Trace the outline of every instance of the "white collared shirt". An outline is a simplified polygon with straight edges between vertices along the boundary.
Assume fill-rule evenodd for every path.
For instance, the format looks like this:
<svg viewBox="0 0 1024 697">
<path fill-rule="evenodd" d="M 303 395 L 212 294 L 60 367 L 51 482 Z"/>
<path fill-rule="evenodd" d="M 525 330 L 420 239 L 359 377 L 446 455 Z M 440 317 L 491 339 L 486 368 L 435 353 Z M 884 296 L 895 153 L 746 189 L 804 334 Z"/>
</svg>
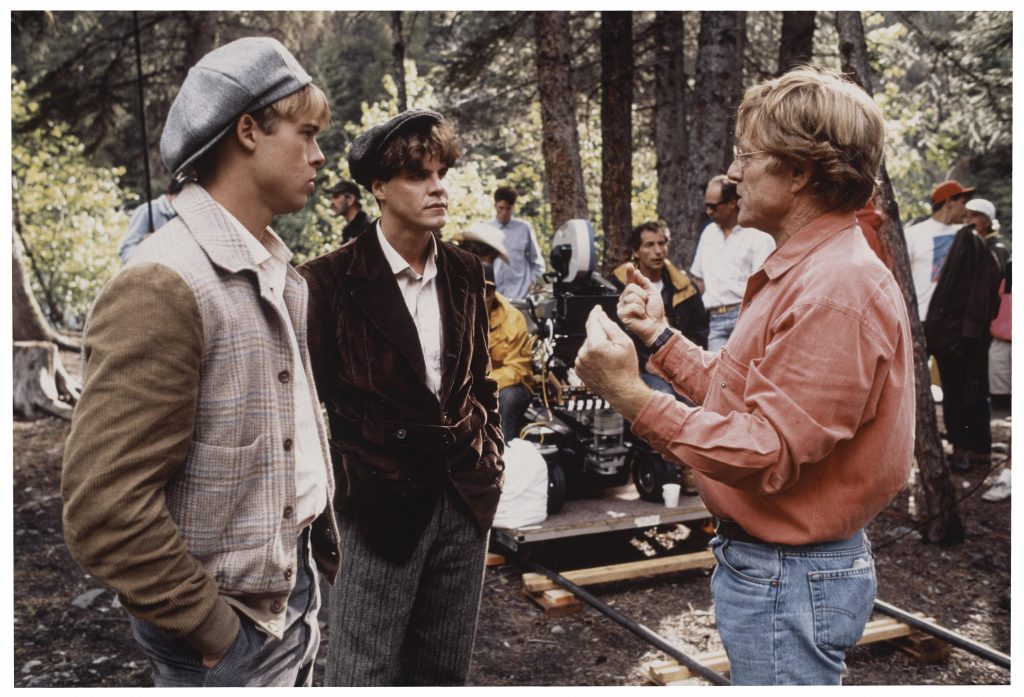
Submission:
<svg viewBox="0 0 1024 697">
<path fill-rule="evenodd" d="M 291 318 L 284 301 L 284 292 L 291 252 L 271 228 L 266 227 L 262 240 L 257 240 L 241 223 L 222 207 L 225 213 L 249 249 L 257 268 L 270 290 L 280 314 L 284 318 L 293 359 L 292 371 L 295 412 L 294 435 L 295 469 L 295 517 L 300 530 L 310 524 L 327 506 L 328 489 L 327 471 L 317 427 L 317 401 L 313 390 L 307 379 Z"/>
<path fill-rule="evenodd" d="M 408 310 L 416 327 L 424 359 L 427 386 L 440 401 L 442 331 L 436 280 L 437 272 L 436 260 L 437 256 L 436 240 L 430 235 L 430 251 L 422 275 L 415 272 L 407 261 L 388 242 L 378 221 L 376 232 L 385 257 L 394 275 Z"/>
<path fill-rule="evenodd" d="M 702 299 L 707 310 L 742 302 L 748 278 L 761 267 L 765 260 L 775 249 L 774 239 L 766 233 L 753 228 L 734 227 L 727 238 L 719 225 L 711 221 L 701 234 L 691 269 L 691 275 L 703 280 L 704 288 Z"/>
</svg>

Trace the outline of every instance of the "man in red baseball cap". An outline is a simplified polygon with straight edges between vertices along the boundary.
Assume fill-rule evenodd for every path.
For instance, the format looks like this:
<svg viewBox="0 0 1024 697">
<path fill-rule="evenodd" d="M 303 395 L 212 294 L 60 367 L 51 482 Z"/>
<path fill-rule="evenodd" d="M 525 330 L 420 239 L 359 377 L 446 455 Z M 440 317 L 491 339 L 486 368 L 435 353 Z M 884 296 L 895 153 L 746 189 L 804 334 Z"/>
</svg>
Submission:
<svg viewBox="0 0 1024 697">
<path fill-rule="evenodd" d="M 976 189 L 965 187 L 955 180 L 947 180 L 936 185 L 931 193 L 932 215 L 928 219 L 907 228 L 905 233 L 918 306 L 919 317 L 923 322 L 941 270 L 957 231 L 963 226 L 966 211 L 965 202 Z"/>
</svg>

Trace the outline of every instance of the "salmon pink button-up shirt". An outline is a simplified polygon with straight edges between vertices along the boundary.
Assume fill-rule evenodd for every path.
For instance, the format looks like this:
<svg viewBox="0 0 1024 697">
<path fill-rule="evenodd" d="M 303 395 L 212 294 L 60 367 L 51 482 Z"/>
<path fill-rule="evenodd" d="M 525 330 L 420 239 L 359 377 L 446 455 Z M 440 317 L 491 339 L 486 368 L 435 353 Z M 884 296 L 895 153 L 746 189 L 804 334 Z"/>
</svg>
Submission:
<svg viewBox="0 0 1024 697">
<path fill-rule="evenodd" d="M 700 407 L 686 407 L 667 394 L 654 393 L 636 419 L 632 430 L 668 458 L 693 466 L 700 495 L 713 515 L 738 522 L 748 532 L 770 543 L 796 544 L 845 539 L 867 524 L 905 486 L 913 456 L 915 401 L 911 335 L 904 299 L 894 278 L 867 245 L 852 214 L 827 214 L 805 226 L 785 243 L 749 278 L 737 327 L 720 353 L 707 352 L 677 334 L 648 363 Z"/>
</svg>

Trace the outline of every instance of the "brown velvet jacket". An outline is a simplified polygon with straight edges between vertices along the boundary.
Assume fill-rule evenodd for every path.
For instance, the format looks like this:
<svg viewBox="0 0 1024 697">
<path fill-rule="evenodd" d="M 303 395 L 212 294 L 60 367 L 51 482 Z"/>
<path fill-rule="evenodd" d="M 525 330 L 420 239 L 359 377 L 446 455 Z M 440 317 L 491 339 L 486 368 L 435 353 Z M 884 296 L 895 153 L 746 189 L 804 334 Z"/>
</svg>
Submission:
<svg viewBox="0 0 1024 697">
<path fill-rule="evenodd" d="M 451 485 L 482 535 L 490 528 L 501 491 L 503 439 L 498 424 L 496 383 L 488 378 L 488 318 L 484 300 L 482 266 L 477 258 L 446 243 L 438 243 L 436 279 L 442 324 L 442 385 L 440 402 L 426 385 L 424 360 L 416 329 L 379 242 L 374 225 L 356 239 L 298 268 L 309 284 L 308 343 L 318 395 L 327 408 L 330 431 L 330 447 L 336 479 L 335 508 L 339 514 L 355 520 L 366 541 L 380 554 L 401 561 L 409 556 L 429 520 L 441 492 Z"/>
</svg>

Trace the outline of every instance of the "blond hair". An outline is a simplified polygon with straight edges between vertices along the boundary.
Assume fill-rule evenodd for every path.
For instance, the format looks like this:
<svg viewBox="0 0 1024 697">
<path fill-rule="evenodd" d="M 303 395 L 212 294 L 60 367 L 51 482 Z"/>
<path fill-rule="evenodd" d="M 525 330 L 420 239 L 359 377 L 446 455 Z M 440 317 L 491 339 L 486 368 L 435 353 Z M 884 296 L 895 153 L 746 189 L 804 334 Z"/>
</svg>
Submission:
<svg viewBox="0 0 1024 697">
<path fill-rule="evenodd" d="M 271 135 L 276 129 L 277 125 L 281 119 L 298 118 L 310 118 L 316 121 L 322 130 L 330 122 L 331 112 L 329 103 L 326 96 L 320 88 L 311 83 L 293 93 L 275 102 L 252 113 L 253 117 L 262 131 Z"/>
<path fill-rule="evenodd" d="M 776 167 L 789 163 L 803 162 L 811 165 L 813 186 L 819 199 L 831 209 L 849 211 L 860 209 L 873 193 L 884 147 L 884 120 L 880 109 L 863 89 L 835 72 L 807 66 L 795 69 L 779 77 L 751 87 L 746 92 L 738 111 L 736 133 L 749 141 L 754 149 L 768 151 L 777 162 Z"/>
</svg>

